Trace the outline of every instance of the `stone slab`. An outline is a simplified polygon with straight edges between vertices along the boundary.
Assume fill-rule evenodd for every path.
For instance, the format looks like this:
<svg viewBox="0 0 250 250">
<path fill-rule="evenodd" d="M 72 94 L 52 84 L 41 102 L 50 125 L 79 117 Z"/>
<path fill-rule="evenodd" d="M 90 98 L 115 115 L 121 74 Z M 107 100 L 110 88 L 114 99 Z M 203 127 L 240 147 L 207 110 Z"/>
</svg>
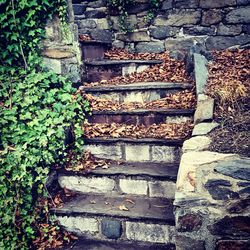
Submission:
<svg viewBox="0 0 250 250">
<path fill-rule="evenodd" d="M 205 135 L 209 133 L 214 129 L 219 126 L 219 124 L 215 122 L 208 123 L 204 122 L 205 123 L 200 123 L 196 125 L 195 126 L 192 133 L 192 136 L 203 135 Z"/>
<path fill-rule="evenodd" d="M 206 150 L 208 149 L 211 142 L 211 139 L 209 137 L 205 136 L 197 136 L 189 139 L 184 142 L 182 149 L 183 152 L 194 151 L 199 151 Z"/>
</svg>

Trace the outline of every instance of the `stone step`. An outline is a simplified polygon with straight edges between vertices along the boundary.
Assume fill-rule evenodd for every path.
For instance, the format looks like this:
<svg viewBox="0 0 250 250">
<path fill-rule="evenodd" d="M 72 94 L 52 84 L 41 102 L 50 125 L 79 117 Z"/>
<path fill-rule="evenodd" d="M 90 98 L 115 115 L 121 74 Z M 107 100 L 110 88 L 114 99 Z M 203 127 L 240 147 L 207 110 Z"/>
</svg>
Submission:
<svg viewBox="0 0 250 250">
<path fill-rule="evenodd" d="M 106 123 L 110 124 L 113 123 L 133 125 L 142 125 L 149 126 L 153 124 L 168 123 L 180 123 L 194 120 L 193 119 L 194 109 L 164 109 L 163 108 L 159 109 L 152 110 L 146 109 L 127 110 L 109 111 L 93 111 L 91 116 L 87 118 L 90 123 Z"/>
<path fill-rule="evenodd" d="M 102 80 L 109 80 L 115 77 L 119 76 L 123 76 L 136 72 L 138 73 L 148 68 L 153 65 L 162 63 L 162 61 L 160 60 L 116 60 L 102 59 L 104 60 L 99 60 L 85 61 L 86 70 L 87 74 L 86 79 L 87 82 L 98 82 Z"/>
<path fill-rule="evenodd" d="M 104 58 L 104 53 L 112 47 L 112 44 L 108 42 L 102 41 L 96 41 L 90 40 L 92 41 L 80 41 L 80 44 L 82 52 L 82 58 L 84 61 L 93 60 L 99 59 L 99 60 Z"/>
<path fill-rule="evenodd" d="M 143 103 L 153 101 L 167 96 L 167 94 L 174 93 L 183 90 L 188 89 L 192 89 L 194 85 L 187 83 L 180 83 L 158 82 L 141 82 L 139 83 L 127 84 L 100 86 L 87 87 L 83 86 L 80 87 L 81 90 L 91 94 L 98 97 L 107 99 L 111 99 L 115 101 L 123 102 L 127 103 L 128 102 L 138 102 Z"/>
<path fill-rule="evenodd" d="M 98 168 L 88 173 L 85 173 L 69 171 L 64 170 L 58 171 L 58 181 L 61 187 L 74 191 L 84 193 L 108 193 L 125 194 L 142 195 L 150 197 L 157 197 L 174 198 L 175 185 L 178 169 L 178 164 L 150 163 L 144 163 L 137 162 L 133 163 L 113 164 L 107 169 Z"/>
<path fill-rule="evenodd" d="M 174 163 L 179 161 L 181 148 L 183 141 L 182 139 L 163 139 L 145 138 L 141 139 L 121 138 L 95 138 L 87 139 L 86 137 L 85 141 L 86 145 L 84 146 L 84 150 L 90 151 L 94 156 L 101 158 L 116 160 L 122 160 L 130 162 L 147 162 Z"/>
<path fill-rule="evenodd" d="M 104 240 L 109 241 L 116 240 L 117 243 L 124 241 L 131 241 L 157 243 L 165 244 L 174 242 L 174 220 L 172 200 L 155 198 L 146 198 L 138 196 L 116 196 L 94 195 L 82 195 L 77 197 L 72 201 L 67 203 L 61 208 L 52 209 L 51 213 L 56 215 L 56 217 L 60 224 L 68 231 L 73 232 L 86 239 L 97 240 Z"/>
<path fill-rule="evenodd" d="M 88 241 L 84 239 L 80 238 L 77 241 L 70 245 L 66 247 L 62 248 L 62 250 L 113 250 L 118 250 L 116 249 L 123 250 L 175 250 L 175 248 L 174 244 L 156 244 L 142 243 L 121 242 L 118 243 L 116 242 L 93 241 Z"/>
</svg>

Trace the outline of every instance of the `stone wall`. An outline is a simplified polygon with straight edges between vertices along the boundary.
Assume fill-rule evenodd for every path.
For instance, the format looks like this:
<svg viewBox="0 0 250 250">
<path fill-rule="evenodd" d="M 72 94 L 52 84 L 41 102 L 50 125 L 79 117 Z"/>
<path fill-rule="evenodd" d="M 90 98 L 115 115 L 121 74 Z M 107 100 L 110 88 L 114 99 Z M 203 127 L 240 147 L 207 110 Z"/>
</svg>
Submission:
<svg viewBox="0 0 250 250">
<path fill-rule="evenodd" d="M 58 17 L 56 15 L 52 20 L 47 23 L 46 28 L 46 38 L 42 43 L 44 63 L 47 68 L 57 73 L 68 77 L 72 82 L 76 83 L 81 80 L 81 52 L 79 48 L 78 39 L 77 27 L 74 23 L 70 22 L 66 25 L 62 25 Z"/>
<path fill-rule="evenodd" d="M 204 249 L 208 250 L 215 249 L 221 250 L 240 249 L 250 249 L 250 159 L 241 157 L 233 154 L 224 154 L 208 151 L 211 140 L 207 134 L 220 124 L 218 124 L 212 121 L 214 100 L 203 94 L 207 74 L 206 67 L 207 61 L 202 55 L 194 54 L 194 63 L 198 102 L 195 117 L 195 126 L 193 131 L 192 138 L 184 142 L 176 186 L 175 201 L 176 235 L 176 249 L 183 250 L 197 250 Z"/>
<path fill-rule="evenodd" d="M 223 49 L 238 45 L 247 45 L 250 41 L 250 0 L 166 0 L 161 2 L 161 6 L 156 15 L 151 21 L 148 17 L 149 4 L 147 0 L 137 0 L 137 5 L 133 6 L 128 11 L 129 15 L 128 17 L 130 26 L 134 27 L 134 31 L 128 35 L 124 35 L 119 31 L 118 18 L 119 14 L 108 10 L 106 0 L 86 1 L 88 0 L 73 0 L 73 7 L 75 15 L 75 22 L 78 26 L 79 30 L 79 34 L 89 34 L 94 40 L 109 41 L 113 41 L 113 46 L 123 48 L 127 48 L 133 51 L 140 52 L 158 52 L 188 49 L 194 44 L 201 43 L 205 45 L 207 50 L 218 49 Z"/>
</svg>

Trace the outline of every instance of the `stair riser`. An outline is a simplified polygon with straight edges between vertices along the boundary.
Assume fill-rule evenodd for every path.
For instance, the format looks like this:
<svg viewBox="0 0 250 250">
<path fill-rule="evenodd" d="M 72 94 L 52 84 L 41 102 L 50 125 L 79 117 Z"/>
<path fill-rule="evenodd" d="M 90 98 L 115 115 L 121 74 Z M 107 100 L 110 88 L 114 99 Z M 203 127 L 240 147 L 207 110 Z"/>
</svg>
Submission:
<svg viewBox="0 0 250 250">
<path fill-rule="evenodd" d="M 91 65 L 86 65 L 87 77 L 86 81 L 89 82 L 97 82 L 103 80 L 109 80 L 115 77 L 119 76 L 123 76 L 136 72 L 138 73 L 150 67 L 152 67 L 153 66 L 149 64 L 133 63 L 127 63 L 129 64 L 119 65 L 120 64 L 114 65 L 97 66 Z"/>
<path fill-rule="evenodd" d="M 91 91 L 91 94 L 100 98 L 108 99 L 122 103 L 136 102 L 143 103 L 154 101 L 165 97 L 169 94 L 172 94 L 177 92 L 180 90 L 172 89 L 160 89 L 156 90 L 149 90 L 141 91 L 143 90 L 121 91 L 100 92 L 96 91 L 97 92 Z"/>
<path fill-rule="evenodd" d="M 167 224 L 149 223 L 135 221 L 131 221 L 119 218 L 97 217 L 93 217 L 75 216 L 77 217 L 62 215 L 57 215 L 56 217 L 59 222 L 67 231 L 72 232 L 87 239 L 93 239 L 107 241 L 117 240 L 118 242 L 121 241 L 134 242 L 134 241 L 151 243 L 168 244 L 174 243 L 174 237 L 175 231 L 175 227 Z"/>
<path fill-rule="evenodd" d="M 70 190 L 82 193 L 94 193 L 99 194 L 101 193 L 106 194 L 108 193 L 119 194 L 141 195 L 150 197 L 151 198 L 160 197 L 172 199 L 174 198 L 175 188 L 175 181 L 165 181 L 153 179 L 141 179 L 125 177 L 116 176 L 94 177 L 95 176 L 89 177 L 71 175 L 60 175 L 58 178 L 58 182 L 62 188 L 66 188 Z"/>
<path fill-rule="evenodd" d="M 82 56 L 83 60 L 87 60 L 102 59 L 104 58 L 104 54 L 109 48 L 109 46 L 104 44 L 82 44 L 81 47 L 82 52 Z"/>
<path fill-rule="evenodd" d="M 122 160 L 132 162 L 160 162 L 171 163 L 178 162 L 180 158 L 180 154 L 181 148 L 178 146 L 168 146 L 157 144 L 137 143 L 139 144 L 127 143 L 113 143 L 103 144 L 100 143 L 96 144 L 89 144 L 84 146 L 84 150 L 89 151 L 95 156 L 101 158 L 116 160 Z"/>
<path fill-rule="evenodd" d="M 170 116 L 162 114 L 158 114 L 142 115 L 144 114 L 138 115 L 133 115 L 129 114 L 125 115 L 113 115 L 115 114 L 109 115 L 96 115 L 94 114 L 87 119 L 91 123 L 109 123 L 107 124 L 116 123 L 121 124 L 136 125 L 140 125 L 149 126 L 153 124 L 168 123 L 180 123 L 189 121 L 193 121 L 191 116 Z"/>
</svg>

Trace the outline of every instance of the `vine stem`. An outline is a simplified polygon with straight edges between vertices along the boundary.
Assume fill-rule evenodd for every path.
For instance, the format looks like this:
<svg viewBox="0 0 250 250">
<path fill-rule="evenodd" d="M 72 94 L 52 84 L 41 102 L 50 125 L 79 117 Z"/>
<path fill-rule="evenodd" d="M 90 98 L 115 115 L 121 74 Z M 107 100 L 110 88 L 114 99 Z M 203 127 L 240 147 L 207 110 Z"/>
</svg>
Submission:
<svg viewBox="0 0 250 250">
<path fill-rule="evenodd" d="M 22 42 L 20 38 L 20 34 L 18 30 L 17 25 L 16 19 L 15 12 L 14 0 L 11 0 L 13 12 L 13 17 L 15 24 L 19 37 L 18 36 L 20 48 L 22 57 L 23 57 L 25 69 L 27 70 L 28 68 L 27 62 L 24 54 L 23 49 Z"/>
</svg>

